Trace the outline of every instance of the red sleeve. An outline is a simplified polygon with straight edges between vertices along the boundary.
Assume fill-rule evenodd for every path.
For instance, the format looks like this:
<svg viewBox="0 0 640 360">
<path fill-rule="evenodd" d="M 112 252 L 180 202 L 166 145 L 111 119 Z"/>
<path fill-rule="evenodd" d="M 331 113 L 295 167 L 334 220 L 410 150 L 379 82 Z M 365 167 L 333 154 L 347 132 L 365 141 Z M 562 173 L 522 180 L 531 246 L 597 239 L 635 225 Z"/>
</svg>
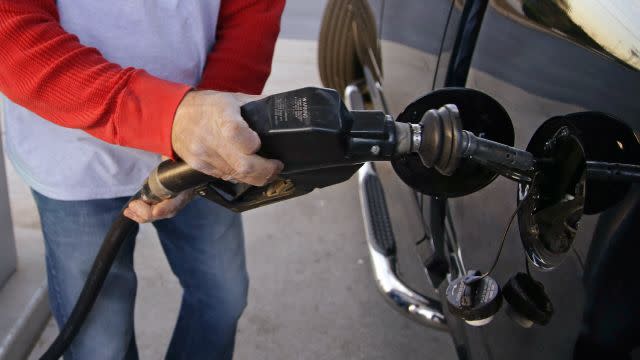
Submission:
<svg viewBox="0 0 640 360">
<path fill-rule="evenodd" d="M 60 25 L 55 0 L 0 0 L 0 91 L 14 102 L 59 125 L 83 130 L 107 142 L 172 156 L 171 131 L 175 110 L 189 87 L 156 78 L 139 69 L 121 67 L 106 60 L 97 49 L 81 45 L 77 37 L 65 32 Z"/>
<path fill-rule="evenodd" d="M 222 0 L 218 20 L 216 35 L 216 42 L 208 57 L 200 85 L 201 88 L 252 94 L 260 94 L 270 73 L 275 42 L 278 36 L 280 28 L 280 20 L 286 0 Z"/>
</svg>

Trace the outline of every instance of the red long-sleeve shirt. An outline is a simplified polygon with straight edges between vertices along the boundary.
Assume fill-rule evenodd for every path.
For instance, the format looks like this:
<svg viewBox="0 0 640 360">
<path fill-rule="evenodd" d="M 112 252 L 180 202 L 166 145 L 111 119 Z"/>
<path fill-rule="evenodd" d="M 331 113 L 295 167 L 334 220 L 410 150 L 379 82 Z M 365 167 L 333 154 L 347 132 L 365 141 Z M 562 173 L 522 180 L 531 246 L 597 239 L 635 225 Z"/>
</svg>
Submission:
<svg viewBox="0 0 640 360">
<path fill-rule="evenodd" d="M 75 36 L 66 32 L 60 25 L 55 0 L 0 0 L 0 91 L 13 101 L 46 119 L 62 126 L 81 129 L 106 142 L 172 156 L 171 133 L 175 111 L 189 86 L 168 81 L 152 76 L 142 69 L 124 68 L 105 59 L 97 49 L 83 46 Z M 274 44 L 279 32 L 280 17 L 286 0 L 222 0 L 218 20 L 215 45 L 208 57 L 199 88 L 256 94 L 261 92 L 270 72 Z"/>
</svg>

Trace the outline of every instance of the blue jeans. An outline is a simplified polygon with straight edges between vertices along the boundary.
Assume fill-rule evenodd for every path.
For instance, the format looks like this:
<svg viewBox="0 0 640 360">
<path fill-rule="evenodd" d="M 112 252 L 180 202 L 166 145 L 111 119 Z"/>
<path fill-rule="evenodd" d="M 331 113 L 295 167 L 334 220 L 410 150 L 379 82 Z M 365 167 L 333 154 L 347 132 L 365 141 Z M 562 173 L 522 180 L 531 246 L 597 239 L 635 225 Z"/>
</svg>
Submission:
<svg viewBox="0 0 640 360">
<path fill-rule="evenodd" d="M 246 304 L 248 281 L 245 261 L 243 231 L 240 216 L 204 199 L 195 198 L 175 218 L 153 222 L 169 263 L 184 290 L 179 315 L 167 353 L 166 359 L 232 359 L 237 322 Z M 62 325 L 70 314 L 104 236 L 128 198 L 80 201 L 67 201 L 53 200 L 33 191 L 40 215 L 45 243 L 50 305 L 58 326 Z M 65 355 L 66 360 L 137 359 L 138 355 L 135 341 L 133 317 L 137 281 L 133 266 L 134 234 L 124 244 L 118 255 L 97 301 L 85 324 Z"/>
</svg>

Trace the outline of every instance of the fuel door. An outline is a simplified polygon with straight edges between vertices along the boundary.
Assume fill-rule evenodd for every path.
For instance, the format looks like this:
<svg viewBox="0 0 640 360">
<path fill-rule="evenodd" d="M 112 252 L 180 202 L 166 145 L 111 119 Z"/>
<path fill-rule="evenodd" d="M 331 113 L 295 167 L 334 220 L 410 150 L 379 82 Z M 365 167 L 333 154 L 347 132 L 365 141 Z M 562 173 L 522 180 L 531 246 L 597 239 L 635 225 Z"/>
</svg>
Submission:
<svg viewBox="0 0 640 360">
<path fill-rule="evenodd" d="M 518 184 L 518 203 L 524 202 L 519 207 L 518 218 L 520 237 L 528 258 L 531 263 L 542 269 L 550 270 L 559 265 L 573 246 L 583 215 L 597 214 L 613 206 L 626 196 L 632 183 L 619 175 L 622 170 L 640 164 L 638 139 L 632 130 L 625 124 L 611 116 L 600 112 L 581 112 L 551 118 L 542 124 L 534 134 L 527 148 L 539 161 L 541 170 L 530 184 Z"/>
</svg>

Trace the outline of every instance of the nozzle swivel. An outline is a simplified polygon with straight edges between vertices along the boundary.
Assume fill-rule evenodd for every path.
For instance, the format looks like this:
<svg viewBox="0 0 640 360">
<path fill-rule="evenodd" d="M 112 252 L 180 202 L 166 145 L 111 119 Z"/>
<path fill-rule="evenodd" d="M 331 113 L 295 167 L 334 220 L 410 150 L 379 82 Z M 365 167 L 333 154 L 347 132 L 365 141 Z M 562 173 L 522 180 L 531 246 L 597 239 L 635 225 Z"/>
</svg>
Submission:
<svg viewBox="0 0 640 360">
<path fill-rule="evenodd" d="M 459 166 L 462 158 L 468 158 L 487 166 L 510 178 L 518 178 L 535 170 L 535 161 L 533 155 L 526 151 L 476 136 L 467 130 L 463 130 L 458 108 L 452 104 L 448 104 L 436 110 L 434 109 L 425 112 L 419 124 L 412 124 L 397 132 L 410 130 L 412 140 L 409 146 L 405 145 L 402 150 L 409 148 L 409 152 L 417 153 L 425 166 L 435 169 L 442 174 L 449 176 L 453 174 Z"/>
</svg>

